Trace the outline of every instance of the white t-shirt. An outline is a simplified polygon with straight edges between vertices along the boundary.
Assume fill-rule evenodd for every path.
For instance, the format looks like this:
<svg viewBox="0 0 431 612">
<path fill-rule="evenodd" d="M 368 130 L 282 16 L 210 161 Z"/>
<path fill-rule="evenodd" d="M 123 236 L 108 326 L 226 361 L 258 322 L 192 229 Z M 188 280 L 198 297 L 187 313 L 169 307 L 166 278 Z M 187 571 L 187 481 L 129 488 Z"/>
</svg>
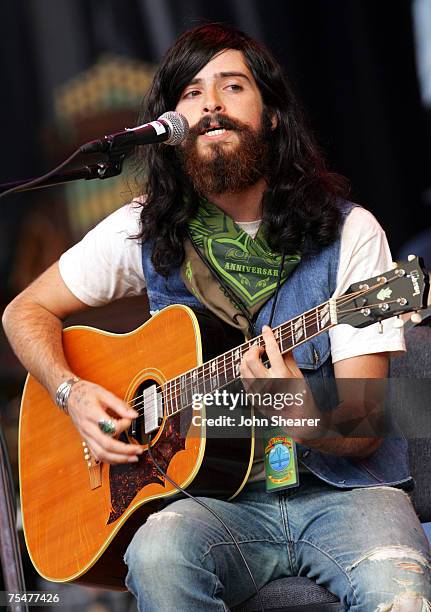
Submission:
<svg viewBox="0 0 431 612">
<path fill-rule="evenodd" d="M 122 207 L 103 220 L 80 241 L 61 256 L 59 263 L 60 273 L 66 285 L 78 299 L 90 306 L 99 306 L 121 297 L 141 295 L 145 290 L 145 279 L 143 274 L 141 248 L 138 240 L 131 238 L 139 233 L 139 218 L 142 207 L 140 203 L 133 202 Z M 384 231 L 371 213 L 360 207 L 354 207 L 346 219 L 342 230 L 337 285 L 333 298 L 342 295 L 352 283 L 360 281 L 391 269 L 392 259 Z M 405 350 L 403 331 L 393 326 L 393 318 L 383 322 L 384 334 L 378 333 L 378 325 L 374 324 L 362 329 L 357 329 L 345 324 L 338 325 L 329 331 L 333 363 L 353 356 L 382 352 L 396 352 Z M 253 236 L 257 231 L 259 222 L 237 223 Z"/>
</svg>

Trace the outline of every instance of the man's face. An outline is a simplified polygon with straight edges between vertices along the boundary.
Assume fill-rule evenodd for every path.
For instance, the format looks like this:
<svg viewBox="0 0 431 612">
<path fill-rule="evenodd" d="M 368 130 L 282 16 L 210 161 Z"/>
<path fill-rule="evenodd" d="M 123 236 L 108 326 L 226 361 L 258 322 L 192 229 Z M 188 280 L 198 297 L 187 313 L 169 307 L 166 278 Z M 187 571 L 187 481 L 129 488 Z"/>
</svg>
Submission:
<svg viewBox="0 0 431 612">
<path fill-rule="evenodd" d="M 240 51 L 236 50 L 227 50 L 222 52 L 207 63 L 201 71 L 194 77 L 181 94 L 176 110 L 184 115 L 188 121 L 191 128 L 197 125 L 204 117 L 211 118 L 210 131 L 203 129 L 195 141 L 199 154 L 205 157 L 213 155 L 213 145 L 218 144 L 228 151 L 236 148 L 239 143 L 239 136 L 237 132 L 229 129 L 216 129 L 218 124 L 214 116 L 219 113 L 244 124 L 256 132 L 260 128 L 263 106 L 261 95 L 253 76 L 248 68 Z"/>
<path fill-rule="evenodd" d="M 264 108 L 260 92 L 252 75 L 244 60 L 242 53 L 236 50 L 226 50 L 215 57 L 195 76 L 182 93 L 176 109 L 186 117 L 190 126 L 190 132 L 187 138 L 177 150 L 185 171 L 192 182 L 196 191 L 205 196 L 216 193 L 239 192 L 265 176 L 268 153 L 268 142 L 272 121 Z"/>
</svg>

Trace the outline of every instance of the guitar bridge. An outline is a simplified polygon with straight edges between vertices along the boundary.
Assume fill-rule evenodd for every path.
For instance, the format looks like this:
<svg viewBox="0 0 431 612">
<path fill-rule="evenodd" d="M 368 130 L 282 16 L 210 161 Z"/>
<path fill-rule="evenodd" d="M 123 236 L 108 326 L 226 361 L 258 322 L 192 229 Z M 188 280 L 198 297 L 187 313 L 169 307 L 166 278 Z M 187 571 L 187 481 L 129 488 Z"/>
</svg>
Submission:
<svg viewBox="0 0 431 612">
<path fill-rule="evenodd" d="M 93 489 L 100 487 L 102 484 L 102 463 L 94 458 L 89 449 L 86 441 L 82 441 L 83 450 L 84 454 L 84 459 L 87 464 L 88 472 L 89 474 L 90 488 Z"/>
</svg>

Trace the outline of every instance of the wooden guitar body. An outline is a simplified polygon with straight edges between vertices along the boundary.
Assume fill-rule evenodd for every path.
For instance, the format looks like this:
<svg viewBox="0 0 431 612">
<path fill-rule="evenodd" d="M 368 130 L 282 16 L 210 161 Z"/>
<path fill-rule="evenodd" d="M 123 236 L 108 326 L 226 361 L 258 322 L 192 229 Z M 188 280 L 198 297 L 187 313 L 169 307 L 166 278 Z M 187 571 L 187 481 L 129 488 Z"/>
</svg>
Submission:
<svg viewBox="0 0 431 612">
<path fill-rule="evenodd" d="M 89 460 L 86 448 L 70 417 L 64 415 L 52 401 L 43 387 L 29 374 L 25 385 L 20 416 L 19 453 L 21 500 L 25 538 L 31 559 L 38 572 L 48 580 L 60 582 L 75 581 L 112 588 L 123 588 L 126 571 L 122 556 L 137 528 L 168 499 L 179 493 L 160 475 L 147 452 L 143 452 L 137 464 L 110 465 Z M 196 313 L 184 306 L 171 306 L 162 311 L 135 331 L 119 335 L 84 327 L 72 327 L 64 331 L 63 338 L 65 353 L 72 370 L 80 377 L 101 385 L 129 403 L 137 400 L 145 386 L 155 382 L 160 385 L 237 345 L 244 338 L 231 327 L 204 313 Z M 155 459 L 173 480 L 194 494 L 231 498 L 235 496 L 245 484 L 252 464 L 254 445 L 253 435 L 248 439 L 224 439 L 206 438 L 204 427 L 192 425 L 192 407 L 163 419 L 158 430 L 152 434 L 151 451 Z M 136 435 L 123 434 L 121 439 L 148 447 L 148 438 L 138 426 Z"/>
</svg>

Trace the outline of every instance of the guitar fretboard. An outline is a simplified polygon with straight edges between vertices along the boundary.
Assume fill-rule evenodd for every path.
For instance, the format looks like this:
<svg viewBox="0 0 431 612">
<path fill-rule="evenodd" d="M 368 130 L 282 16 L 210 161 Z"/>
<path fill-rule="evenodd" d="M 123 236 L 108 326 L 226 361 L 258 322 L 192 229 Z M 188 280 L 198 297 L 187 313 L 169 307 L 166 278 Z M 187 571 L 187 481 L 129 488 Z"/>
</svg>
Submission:
<svg viewBox="0 0 431 612">
<path fill-rule="evenodd" d="M 201 394 L 211 393 L 238 379 L 240 375 L 240 364 L 246 352 L 254 345 L 264 347 L 264 336 L 260 335 L 203 364 L 164 383 L 165 409 L 167 416 L 172 416 L 186 407 L 191 405 L 195 394 Z M 287 352 L 335 325 L 333 313 L 331 313 L 332 301 L 330 300 L 303 314 L 272 329 L 282 355 Z"/>
</svg>

